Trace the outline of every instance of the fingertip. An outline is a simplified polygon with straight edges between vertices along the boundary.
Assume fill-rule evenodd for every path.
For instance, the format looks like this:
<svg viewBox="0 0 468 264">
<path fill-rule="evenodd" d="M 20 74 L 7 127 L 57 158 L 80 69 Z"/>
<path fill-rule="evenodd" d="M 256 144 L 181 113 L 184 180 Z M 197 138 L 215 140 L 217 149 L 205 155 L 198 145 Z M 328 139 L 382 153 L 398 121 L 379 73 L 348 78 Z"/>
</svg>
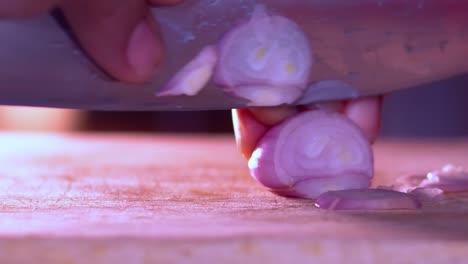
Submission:
<svg viewBox="0 0 468 264">
<path fill-rule="evenodd" d="M 318 109 L 327 111 L 336 112 L 342 113 L 344 109 L 345 103 L 344 101 L 334 101 L 330 102 L 316 103 L 300 106 L 301 110 L 305 111 L 312 110 L 318 110 Z"/>
<path fill-rule="evenodd" d="M 366 98 L 362 98 L 350 101 L 347 104 L 344 111 L 345 115 L 349 118 L 361 128 L 368 137 L 371 142 L 374 142 L 378 136 L 380 131 L 381 105 L 381 98 L 377 97 L 370 97 Z"/>
<path fill-rule="evenodd" d="M 249 159 L 256 147 L 259 141 L 267 131 L 267 127 L 256 120 L 248 109 L 232 109 L 232 115 L 233 125 L 235 137 L 238 149 L 246 159 Z"/>
<path fill-rule="evenodd" d="M 61 8 L 66 18 L 82 47 L 98 66 L 114 78 L 123 81 L 133 83 L 142 83 L 153 77 L 156 73 L 162 59 L 162 42 L 159 36 L 156 25 L 147 4 L 144 0 L 136 1 L 129 1 L 87 0 L 73 1 L 62 1 Z"/>
<path fill-rule="evenodd" d="M 250 109 L 250 111 L 255 118 L 257 120 L 263 124 L 268 126 L 272 126 L 277 124 L 281 122 L 285 119 L 297 113 L 298 112 L 298 108 L 294 106 L 279 106 L 281 107 L 276 107 L 256 108 Z"/>
<path fill-rule="evenodd" d="M 5 1 L 0 1 L 0 17 L 20 17 L 18 18 L 26 17 L 30 17 L 35 16 L 46 13 L 50 10 L 57 4 L 58 0 L 44 0 L 40 1 L 36 0 L 15 0 L 7 1 L 3 0 Z"/>
<path fill-rule="evenodd" d="M 182 0 L 148 0 L 148 3 L 153 5 L 160 6 L 173 6 L 178 4 L 182 2 Z"/>
</svg>

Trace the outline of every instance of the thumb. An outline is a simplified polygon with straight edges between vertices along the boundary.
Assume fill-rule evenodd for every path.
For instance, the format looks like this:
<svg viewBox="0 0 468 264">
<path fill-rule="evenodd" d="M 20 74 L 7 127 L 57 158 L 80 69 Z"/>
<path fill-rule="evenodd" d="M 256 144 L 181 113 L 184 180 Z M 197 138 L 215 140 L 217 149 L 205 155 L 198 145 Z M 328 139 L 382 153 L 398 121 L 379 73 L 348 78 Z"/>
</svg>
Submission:
<svg viewBox="0 0 468 264">
<path fill-rule="evenodd" d="M 54 6 L 59 0 L 2 0 L 0 3 L 0 17 L 27 17 L 32 16 L 39 15 L 46 12 Z"/>
<path fill-rule="evenodd" d="M 162 59 L 162 43 L 157 32 L 155 23 L 145 0 L 124 1 L 104 0 L 64 0 L 60 7 L 82 46 L 95 61 L 98 65 L 115 78 L 128 82 L 139 83 L 151 78 L 156 71 Z"/>
</svg>

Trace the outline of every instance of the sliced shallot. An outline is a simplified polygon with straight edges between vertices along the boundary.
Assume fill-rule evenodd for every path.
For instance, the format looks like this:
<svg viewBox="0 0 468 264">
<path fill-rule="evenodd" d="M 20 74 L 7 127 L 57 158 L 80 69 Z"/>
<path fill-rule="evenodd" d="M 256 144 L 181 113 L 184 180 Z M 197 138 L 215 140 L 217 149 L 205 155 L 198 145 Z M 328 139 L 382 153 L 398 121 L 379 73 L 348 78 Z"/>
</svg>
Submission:
<svg viewBox="0 0 468 264">
<path fill-rule="evenodd" d="M 250 18 L 228 32 L 221 41 L 219 45 L 219 62 L 216 67 L 214 81 L 236 96 L 250 100 L 252 105 L 269 106 L 293 102 L 301 96 L 307 85 L 312 61 L 312 56 L 308 40 L 303 32 L 296 23 L 285 17 L 268 13 L 263 6 L 258 5 Z M 269 99 L 262 99 L 265 94 Z M 246 88 L 253 91 L 248 93 Z M 268 93 L 263 90 L 270 89 Z"/>
<path fill-rule="evenodd" d="M 367 138 L 359 128 L 342 114 L 320 110 L 313 110 L 304 112 L 289 118 L 269 130 L 260 141 L 248 163 L 253 177 L 266 187 L 279 194 L 297 197 L 314 198 L 326 191 L 335 190 L 368 188 L 373 174 L 373 159 L 371 146 Z"/>
<path fill-rule="evenodd" d="M 197 94 L 208 83 L 212 76 L 217 60 L 217 52 L 215 46 L 208 46 L 203 48 L 198 55 L 181 69 L 157 94 L 157 96 L 172 96 L 185 95 L 192 96 Z"/>
<path fill-rule="evenodd" d="M 421 207 L 421 203 L 413 195 L 389 190 L 377 189 L 349 189 L 351 190 L 331 191 L 327 192 L 320 195 L 315 202 L 316 206 L 323 209 L 338 210 L 384 210 L 407 209 L 416 209 Z"/>
</svg>

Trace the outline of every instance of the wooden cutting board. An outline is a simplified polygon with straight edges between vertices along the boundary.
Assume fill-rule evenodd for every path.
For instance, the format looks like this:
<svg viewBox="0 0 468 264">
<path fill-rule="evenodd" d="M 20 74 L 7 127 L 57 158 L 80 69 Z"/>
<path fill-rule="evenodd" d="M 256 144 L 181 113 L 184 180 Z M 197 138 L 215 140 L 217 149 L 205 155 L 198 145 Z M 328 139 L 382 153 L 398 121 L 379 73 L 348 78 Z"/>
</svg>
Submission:
<svg viewBox="0 0 468 264">
<path fill-rule="evenodd" d="M 0 139 L 0 263 L 234 263 L 238 262 L 259 263 L 466 263 L 468 255 L 468 204 L 462 197 L 442 206 L 429 207 L 419 211 L 367 212 L 331 212 L 314 208 L 313 201 L 278 197 L 264 190 L 250 178 L 244 161 L 237 152 L 231 136 L 171 136 L 104 134 L 52 135 L 2 133 Z M 468 166 L 468 140 L 441 142 L 388 141 L 376 143 L 376 184 L 390 184 L 396 177 L 410 173 L 424 173 L 450 162 Z"/>
</svg>

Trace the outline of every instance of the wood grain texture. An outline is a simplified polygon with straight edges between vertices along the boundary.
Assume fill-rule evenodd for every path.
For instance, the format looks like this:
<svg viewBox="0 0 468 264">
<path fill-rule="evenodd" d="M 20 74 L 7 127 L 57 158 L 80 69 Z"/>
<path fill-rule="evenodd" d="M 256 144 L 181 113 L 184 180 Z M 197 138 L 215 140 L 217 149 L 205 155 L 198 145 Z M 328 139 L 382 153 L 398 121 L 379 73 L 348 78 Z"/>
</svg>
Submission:
<svg viewBox="0 0 468 264">
<path fill-rule="evenodd" d="M 256 262 L 285 263 L 315 262 L 320 263 L 446 263 L 462 263 L 468 256 L 468 206 L 464 197 L 457 197 L 445 205 L 428 207 L 418 211 L 368 212 L 339 213 L 316 209 L 311 200 L 289 199 L 276 196 L 263 189 L 250 178 L 245 162 L 236 150 L 233 138 L 221 136 L 176 136 L 129 134 L 87 134 L 67 135 L 1 133 L 0 139 L 0 263 L 79 263 L 207 263 L 209 259 L 214 263 Z M 468 166 L 468 140 L 444 142 L 414 142 L 390 141 L 377 143 L 375 147 L 377 176 L 374 185 L 389 184 L 398 176 L 436 169 L 448 162 Z"/>
</svg>

